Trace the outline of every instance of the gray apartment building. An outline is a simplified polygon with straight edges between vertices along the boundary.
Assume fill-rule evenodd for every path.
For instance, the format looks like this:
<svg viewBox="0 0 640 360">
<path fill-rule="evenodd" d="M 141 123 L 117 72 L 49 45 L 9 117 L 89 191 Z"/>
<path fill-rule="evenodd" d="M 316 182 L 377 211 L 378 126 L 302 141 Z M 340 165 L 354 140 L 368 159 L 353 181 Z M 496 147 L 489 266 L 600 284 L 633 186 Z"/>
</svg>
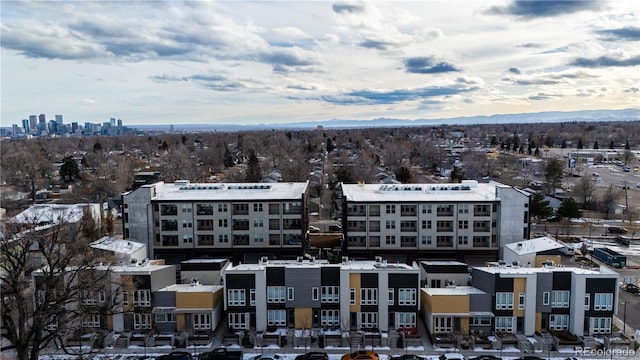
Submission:
<svg viewBox="0 0 640 360">
<path fill-rule="evenodd" d="M 528 239 L 530 230 L 529 195 L 517 189 L 496 182 L 482 183 L 472 180 L 465 180 L 460 183 L 438 184 L 405 184 L 391 185 L 369 184 L 342 184 L 342 219 L 345 239 L 344 246 L 350 257 L 372 258 L 376 255 L 382 255 L 391 259 L 409 263 L 420 258 L 440 259 L 444 258 L 473 263 L 473 257 L 498 258 L 499 249 L 506 244 Z"/>
<path fill-rule="evenodd" d="M 123 213 L 123 238 L 147 244 L 151 258 L 161 258 L 172 264 L 198 257 L 227 257 L 242 261 L 257 261 L 261 256 L 280 257 L 295 257 L 302 254 L 308 222 L 308 183 L 253 183 L 249 184 L 197 183 L 182 180 L 171 183 L 159 182 L 142 186 L 122 195 Z"/>
</svg>

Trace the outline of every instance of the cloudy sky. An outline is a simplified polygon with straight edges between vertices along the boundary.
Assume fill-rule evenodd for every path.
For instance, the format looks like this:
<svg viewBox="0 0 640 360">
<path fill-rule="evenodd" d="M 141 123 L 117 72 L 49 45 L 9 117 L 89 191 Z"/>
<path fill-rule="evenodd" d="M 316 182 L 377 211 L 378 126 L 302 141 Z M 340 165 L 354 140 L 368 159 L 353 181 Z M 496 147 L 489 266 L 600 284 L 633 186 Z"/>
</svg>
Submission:
<svg viewBox="0 0 640 360">
<path fill-rule="evenodd" d="M 131 1 L 1 1 L 1 126 L 17 123 L 31 114 L 64 115 L 65 122 L 102 122 L 111 117 L 122 118 L 125 124 L 232 123 L 281 123 L 313 120 L 394 118 L 415 119 L 532 112 L 630 108 L 640 105 L 640 9 L 633 0 L 565 1 L 417 1 L 413 2 L 247 1 Z"/>
</svg>

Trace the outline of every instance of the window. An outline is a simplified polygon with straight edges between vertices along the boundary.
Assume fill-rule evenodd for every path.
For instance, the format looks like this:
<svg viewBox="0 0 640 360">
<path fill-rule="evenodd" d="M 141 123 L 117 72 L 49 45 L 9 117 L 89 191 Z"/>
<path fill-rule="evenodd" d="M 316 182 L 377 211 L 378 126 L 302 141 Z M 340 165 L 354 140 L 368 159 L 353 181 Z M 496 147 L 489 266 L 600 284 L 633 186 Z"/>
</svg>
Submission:
<svg viewBox="0 0 640 360">
<path fill-rule="evenodd" d="M 263 204 L 261 203 L 254 203 L 253 206 L 253 211 L 256 212 L 262 212 L 263 210 Z"/>
<path fill-rule="evenodd" d="M 524 310 L 525 308 L 525 293 L 519 293 L 518 300 L 518 309 L 520 310 Z"/>
<path fill-rule="evenodd" d="M 513 293 L 502 292 L 498 292 L 497 294 L 496 292 L 496 309 L 499 310 L 506 310 L 513 309 Z"/>
<path fill-rule="evenodd" d="M 422 205 L 422 213 L 425 214 L 431 214 L 432 212 L 432 205 Z"/>
<path fill-rule="evenodd" d="M 228 227 L 228 219 L 219 219 L 218 221 L 219 223 L 219 227 Z"/>
<path fill-rule="evenodd" d="M 50 331 L 56 331 L 58 328 L 58 319 L 57 315 L 53 315 L 50 319 L 45 326 L 45 330 Z"/>
<path fill-rule="evenodd" d="M 218 204 L 218 212 L 227 212 L 228 210 L 228 204 L 224 203 L 222 204 Z"/>
<path fill-rule="evenodd" d="M 543 305 L 549 305 L 550 303 L 550 293 L 548 292 L 543 292 Z"/>
<path fill-rule="evenodd" d="M 471 322 L 470 325 L 473 326 L 490 326 L 491 324 L 491 317 L 488 317 L 476 316 L 471 318 Z"/>
<path fill-rule="evenodd" d="M 611 330 L 612 318 L 608 317 L 604 317 L 600 318 L 590 318 L 590 325 L 591 333 L 594 334 L 606 334 L 611 333 Z"/>
<path fill-rule="evenodd" d="M 227 243 L 229 242 L 229 238 L 228 234 L 219 234 L 218 237 L 218 241 L 221 243 Z"/>
<path fill-rule="evenodd" d="M 189 235 L 183 235 L 183 243 L 193 243 L 193 236 Z"/>
<path fill-rule="evenodd" d="M 395 321 L 397 327 L 400 328 L 411 328 L 415 326 L 416 324 L 416 313 L 408 312 L 400 312 L 395 314 L 396 318 Z"/>
<path fill-rule="evenodd" d="M 287 300 L 290 301 L 294 301 L 295 292 L 293 287 L 288 287 L 287 290 Z"/>
<path fill-rule="evenodd" d="M 558 291 L 552 291 L 551 294 L 551 306 L 554 308 L 569 308 L 569 296 L 570 292 L 567 290 L 560 290 Z"/>
<path fill-rule="evenodd" d="M 393 220 L 386 220 L 386 229 L 394 229 L 396 228 L 395 221 Z"/>
<path fill-rule="evenodd" d="M 590 308 L 590 295 L 588 294 L 585 295 L 584 306 L 584 310 L 589 310 Z"/>
<path fill-rule="evenodd" d="M 264 225 L 264 221 L 261 219 L 255 219 L 254 222 L 253 226 L 258 228 L 262 228 Z"/>
<path fill-rule="evenodd" d="M 451 317 L 443 317 L 437 316 L 433 318 L 433 328 L 435 333 L 451 332 L 452 330 L 452 324 L 453 322 Z"/>
<path fill-rule="evenodd" d="M 135 290 L 134 293 L 134 306 L 138 306 L 147 307 L 151 306 L 151 297 L 150 290 Z"/>
<path fill-rule="evenodd" d="M 191 228 L 193 227 L 192 222 L 185 220 L 183 220 L 183 228 Z"/>
<path fill-rule="evenodd" d="M 353 288 L 351 288 L 350 291 L 350 305 L 356 305 L 356 290 Z"/>
<path fill-rule="evenodd" d="M 394 305 L 394 289 L 388 289 L 388 297 L 389 305 Z"/>
<path fill-rule="evenodd" d="M 377 297 L 378 299 L 377 293 L 378 289 L 376 288 L 362 288 L 361 291 L 361 295 L 360 304 L 363 305 L 377 305 Z"/>
<path fill-rule="evenodd" d="M 337 326 L 340 324 L 339 311 L 340 310 L 321 310 L 321 317 L 320 322 L 321 326 Z"/>
<path fill-rule="evenodd" d="M 554 330 L 568 330 L 569 315 L 564 315 L 552 314 L 550 315 L 549 316 L 549 329 Z"/>
<path fill-rule="evenodd" d="M 285 326 L 286 324 L 286 310 L 268 310 L 267 313 L 267 324 L 271 326 Z"/>
<path fill-rule="evenodd" d="M 361 312 L 360 315 L 360 328 L 377 328 L 378 326 L 378 313 L 376 312 Z"/>
<path fill-rule="evenodd" d="M 177 318 L 175 313 L 156 313 L 155 316 L 155 321 L 158 323 L 173 323 L 177 321 Z"/>
<path fill-rule="evenodd" d="M 264 235 L 260 234 L 256 235 L 255 234 L 253 241 L 254 239 L 254 243 L 264 243 Z"/>
<path fill-rule="evenodd" d="M 414 288 L 402 288 L 398 290 L 398 304 L 402 306 L 403 305 L 416 305 L 416 289 Z"/>
<path fill-rule="evenodd" d="M 504 332 L 513 333 L 514 329 L 514 317 L 495 317 L 495 331 L 499 331 Z"/>
<path fill-rule="evenodd" d="M 151 314 L 143 314 L 137 313 L 135 314 L 134 315 L 134 329 L 150 329 L 151 327 Z"/>
<path fill-rule="evenodd" d="M 124 307 L 129 305 L 129 300 L 128 293 L 127 291 L 123 291 L 122 294 L 122 299 Z"/>
<path fill-rule="evenodd" d="M 396 212 L 396 206 L 394 205 L 387 205 L 385 206 L 386 212 L 386 214 L 395 214 Z"/>
<path fill-rule="evenodd" d="M 312 290 L 312 300 L 314 301 L 318 301 L 319 299 L 319 288 L 317 287 L 313 287 Z"/>
<path fill-rule="evenodd" d="M 326 303 L 338 303 L 339 301 L 339 286 L 322 286 L 321 289 L 321 302 Z"/>
<path fill-rule="evenodd" d="M 211 329 L 211 314 L 208 314 L 205 313 L 201 314 L 193 314 L 193 329 Z"/>
<path fill-rule="evenodd" d="M 82 304 L 88 306 L 97 305 L 97 297 L 94 297 L 92 293 L 91 292 L 87 290 L 83 290 L 82 293 L 82 297 L 83 299 Z"/>
<path fill-rule="evenodd" d="M 458 236 L 458 244 L 461 245 L 467 245 L 468 243 L 468 236 L 466 235 L 462 235 Z"/>
<path fill-rule="evenodd" d="M 210 204 L 197 204 L 196 207 L 197 215 L 213 215 L 213 206 Z"/>
<path fill-rule="evenodd" d="M 229 289 L 228 292 L 228 306 L 244 306 L 246 302 L 245 297 L 245 289 Z"/>
<path fill-rule="evenodd" d="M 596 293 L 594 296 L 594 310 L 597 311 L 603 311 L 612 310 L 613 304 L 613 294 L 611 293 Z"/>
<path fill-rule="evenodd" d="M 387 235 L 385 238 L 385 241 L 387 245 L 394 245 L 396 242 L 396 236 L 391 235 Z"/>
<path fill-rule="evenodd" d="M 431 245 L 432 243 L 432 236 L 430 235 L 422 235 L 421 237 L 421 241 L 422 245 Z"/>
<path fill-rule="evenodd" d="M 432 227 L 432 221 L 430 220 L 422 220 L 422 229 L 431 229 Z"/>
<path fill-rule="evenodd" d="M 286 288 L 283 286 L 268 286 L 267 289 L 267 302 L 270 303 L 283 303 L 285 302 L 286 294 Z"/>
<path fill-rule="evenodd" d="M 192 211 L 192 205 L 188 204 L 186 205 L 182 205 L 182 213 L 191 213 Z"/>
<path fill-rule="evenodd" d="M 255 306 L 256 304 L 256 290 L 254 289 L 250 289 L 250 306 Z"/>
<path fill-rule="evenodd" d="M 458 228 L 461 229 L 468 229 L 468 220 L 459 220 L 458 223 Z"/>
<path fill-rule="evenodd" d="M 247 313 L 229 313 L 228 316 L 228 324 L 229 328 L 234 329 L 249 329 L 249 314 Z"/>
<path fill-rule="evenodd" d="M 461 214 L 468 214 L 469 212 L 469 208 L 468 204 L 459 204 L 458 207 L 458 213 Z"/>
<path fill-rule="evenodd" d="M 100 327 L 100 315 L 98 314 L 88 314 L 83 316 L 82 323 L 82 327 L 90 327 L 94 328 L 96 327 Z"/>
</svg>

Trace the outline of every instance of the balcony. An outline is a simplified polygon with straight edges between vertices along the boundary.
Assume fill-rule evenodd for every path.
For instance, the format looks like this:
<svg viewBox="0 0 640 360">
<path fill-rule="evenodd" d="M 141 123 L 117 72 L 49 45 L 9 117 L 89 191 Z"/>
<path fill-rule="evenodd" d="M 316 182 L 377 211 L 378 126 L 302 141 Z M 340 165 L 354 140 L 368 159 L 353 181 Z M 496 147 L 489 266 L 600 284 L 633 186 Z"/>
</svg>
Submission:
<svg viewBox="0 0 640 360">
<path fill-rule="evenodd" d="M 248 246 L 249 244 L 249 236 L 247 235 L 234 235 L 233 242 L 234 245 L 241 246 Z"/>
<path fill-rule="evenodd" d="M 177 206 L 168 206 L 164 205 L 166 206 L 161 206 L 161 215 L 166 216 L 173 216 L 177 215 Z"/>
</svg>

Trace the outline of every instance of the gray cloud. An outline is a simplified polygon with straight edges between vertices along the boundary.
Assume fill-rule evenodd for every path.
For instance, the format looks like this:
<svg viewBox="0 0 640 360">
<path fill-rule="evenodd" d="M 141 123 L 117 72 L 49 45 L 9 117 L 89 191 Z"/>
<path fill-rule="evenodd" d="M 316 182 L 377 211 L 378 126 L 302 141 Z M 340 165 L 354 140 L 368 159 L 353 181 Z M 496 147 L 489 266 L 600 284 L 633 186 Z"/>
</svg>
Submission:
<svg viewBox="0 0 640 360">
<path fill-rule="evenodd" d="M 579 1 L 547 0 L 515 0 L 505 6 L 495 6 L 488 9 L 487 13 L 495 15 L 509 15 L 521 18 L 531 18 L 550 17 L 569 14 L 587 10 L 599 10 L 603 2 L 595 1 Z"/>
<path fill-rule="evenodd" d="M 570 63 L 569 65 L 581 67 L 595 68 L 596 67 L 622 67 L 635 66 L 640 65 L 640 56 L 636 56 L 626 59 L 617 59 L 607 56 L 601 56 L 601 57 L 589 59 L 590 58 L 577 58 Z"/>
<path fill-rule="evenodd" d="M 172 76 L 163 74 L 149 77 L 154 81 L 164 83 L 173 82 L 193 82 L 198 84 L 205 88 L 210 90 L 226 92 L 229 91 L 234 91 L 242 89 L 247 87 L 241 82 L 235 81 L 231 81 L 226 77 L 222 75 L 212 74 L 198 74 L 181 77 Z"/>
<path fill-rule="evenodd" d="M 527 48 L 539 48 L 544 47 L 544 44 L 538 43 L 524 43 L 516 46 L 516 47 Z"/>
<path fill-rule="evenodd" d="M 640 89 L 637 87 L 632 87 L 628 89 L 623 90 L 625 91 L 624 92 L 636 93 L 640 92 Z"/>
<path fill-rule="evenodd" d="M 14 50 L 29 58 L 39 58 L 71 60 L 89 59 L 107 55 L 100 47 L 85 41 L 76 37 L 71 37 L 67 29 L 55 27 L 51 27 L 45 31 L 37 27 L 35 27 L 29 32 L 22 29 L 9 26 L 2 25 L 2 38 L 1 47 Z"/>
<path fill-rule="evenodd" d="M 529 75 L 515 76 L 510 76 L 500 79 L 504 82 L 512 83 L 512 84 L 525 86 L 536 85 L 553 85 L 567 82 L 567 80 L 580 79 L 595 78 L 596 76 L 587 73 L 583 71 L 576 71 L 568 72 L 553 73 L 542 73 Z M 509 71 L 515 74 L 520 74 L 511 71 Z"/>
<path fill-rule="evenodd" d="M 460 70 L 453 65 L 445 62 L 439 62 L 431 57 L 414 57 L 406 60 L 405 63 L 406 71 L 409 73 L 430 74 L 435 73 L 456 72 Z"/>
<path fill-rule="evenodd" d="M 517 74 L 517 75 L 521 74 L 521 72 L 518 68 L 512 67 L 508 69 L 508 73 L 509 72 L 513 74 Z"/>
<path fill-rule="evenodd" d="M 387 50 L 391 47 L 395 47 L 395 44 L 390 42 L 386 42 L 367 39 L 359 43 L 359 46 L 366 48 L 370 48 L 380 50 Z"/>
<path fill-rule="evenodd" d="M 332 8 L 335 13 L 362 13 L 365 11 L 364 6 L 351 4 L 340 3 L 332 4 Z"/>
<path fill-rule="evenodd" d="M 617 40 L 629 40 L 636 41 L 640 40 L 640 27 L 623 27 L 625 28 L 612 29 L 608 29 L 596 31 L 597 34 L 601 35 L 604 40 L 614 41 Z"/>
<path fill-rule="evenodd" d="M 539 94 L 529 96 L 528 98 L 531 100 L 549 100 L 561 97 L 563 96 L 557 94 L 543 93 L 537 93 Z"/>
</svg>

